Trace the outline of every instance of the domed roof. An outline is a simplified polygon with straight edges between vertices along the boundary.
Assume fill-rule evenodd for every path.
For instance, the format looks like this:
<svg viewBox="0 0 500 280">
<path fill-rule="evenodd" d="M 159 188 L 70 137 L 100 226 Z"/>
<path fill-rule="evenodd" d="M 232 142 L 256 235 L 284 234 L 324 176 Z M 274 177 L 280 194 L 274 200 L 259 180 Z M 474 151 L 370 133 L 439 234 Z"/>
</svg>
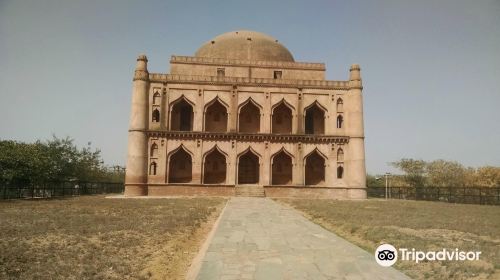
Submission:
<svg viewBox="0 0 500 280">
<path fill-rule="evenodd" d="M 259 61 L 283 61 L 294 62 L 294 58 L 288 49 L 272 37 L 259 32 L 242 30 L 229 32 L 219 35 L 204 44 L 195 52 L 195 57 L 202 57 L 248 60 Z"/>
</svg>

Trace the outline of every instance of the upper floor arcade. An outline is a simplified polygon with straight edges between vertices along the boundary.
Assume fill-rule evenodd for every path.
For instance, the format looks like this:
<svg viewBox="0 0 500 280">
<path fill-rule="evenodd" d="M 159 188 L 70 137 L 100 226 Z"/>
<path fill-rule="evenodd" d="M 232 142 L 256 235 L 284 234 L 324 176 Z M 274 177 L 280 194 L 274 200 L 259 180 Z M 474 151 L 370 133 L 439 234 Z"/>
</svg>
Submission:
<svg viewBox="0 0 500 280">
<path fill-rule="evenodd" d="M 172 86 L 168 88 L 151 86 L 148 108 L 149 116 L 149 129 L 167 131 L 187 131 L 221 133 L 228 133 L 233 132 L 254 134 L 307 135 L 346 135 L 348 99 L 347 90 L 318 90 L 311 92 L 283 88 L 271 90 L 267 89 L 242 88 L 215 86 L 191 88 L 193 85 Z"/>
</svg>

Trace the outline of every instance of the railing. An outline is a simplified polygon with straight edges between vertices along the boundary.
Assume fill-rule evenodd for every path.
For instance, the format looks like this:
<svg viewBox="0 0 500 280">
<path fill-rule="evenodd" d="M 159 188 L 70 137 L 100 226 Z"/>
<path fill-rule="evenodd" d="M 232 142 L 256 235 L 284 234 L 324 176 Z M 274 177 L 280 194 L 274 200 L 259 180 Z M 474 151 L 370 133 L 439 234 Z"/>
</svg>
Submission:
<svg viewBox="0 0 500 280">
<path fill-rule="evenodd" d="M 388 198 L 393 199 L 419 200 L 434 201 L 439 201 L 453 203 L 480 204 L 500 205 L 500 187 L 390 187 L 388 190 Z M 385 198 L 386 194 L 386 187 L 368 187 L 367 190 L 368 197 L 377 198 Z"/>
<path fill-rule="evenodd" d="M 21 185 L 0 185 L 0 199 L 40 198 L 44 198 L 86 195 L 104 194 L 113 193 L 123 193 L 124 189 L 124 183 L 96 182 L 78 182 L 64 181 L 62 182 L 51 182 L 29 186 Z"/>
<path fill-rule="evenodd" d="M 348 81 L 314 80 L 300 80 L 282 79 L 260 78 L 238 77 L 223 77 L 211 76 L 191 75 L 171 74 L 149 73 L 149 80 L 155 82 L 189 82 L 215 83 L 238 84 L 274 85 L 282 86 L 301 87 L 334 88 L 348 90 L 350 87 L 350 82 Z"/>
<path fill-rule="evenodd" d="M 229 65 L 233 64 L 234 65 L 255 66 L 260 67 L 270 67 L 291 68 L 308 69 L 321 70 L 325 70 L 325 63 L 299 62 L 294 62 L 272 61 L 256 61 L 248 60 L 232 59 L 214 58 L 202 57 L 180 56 L 172 56 L 170 62 L 173 63 L 191 63 L 202 64 Z"/>
</svg>

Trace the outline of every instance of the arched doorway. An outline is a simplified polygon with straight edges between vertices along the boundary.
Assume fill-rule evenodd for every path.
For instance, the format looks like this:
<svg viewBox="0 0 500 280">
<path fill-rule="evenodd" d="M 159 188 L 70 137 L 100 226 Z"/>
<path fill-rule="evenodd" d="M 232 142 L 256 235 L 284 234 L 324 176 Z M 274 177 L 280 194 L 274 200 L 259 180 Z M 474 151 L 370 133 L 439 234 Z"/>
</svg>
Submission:
<svg viewBox="0 0 500 280">
<path fill-rule="evenodd" d="M 191 155 L 187 152 L 181 147 L 175 152 L 171 155 L 169 159 L 169 163 L 168 182 L 171 183 L 190 183 L 192 180 L 192 160 Z"/>
<path fill-rule="evenodd" d="M 321 108 L 319 107 L 317 103 L 315 103 L 305 110 L 305 133 L 308 134 L 324 134 L 325 128 L 325 111 Z"/>
<path fill-rule="evenodd" d="M 239 128 L 239 132 L 252 133 L 258 133 L 260 130 L 260 109 L 253 102 L 249 101 L 240 109 L 239 116 L 239 121 L 238 126 Z"/>
<path fill-rule="evenodd" d="M 310 154 L 306 157 L 305 164 L 305 185 L 319 185 L 325 183 L 325 159 L 319 154 L 317 149 Z"/>
<path fill-rule="evenodd" d="M 281 102 L 281 104 L 274 108 L 272 114 L 272 133 L 287 134 L 291 134 L 292 132 L 292 110 L 287 106 L 286 106 L 284 102 Z"/>
<path fill-rule="evenodd" d="M 220 100 L 216 100 L 207 107 L 205 114 L 205 131 L 212 132 L 227 132 L 227 123 L 228 119 L 227 114 L 227 110 L 225 106 L 221 104 Z"/>
<path fill-rule="evenodd" d="M 204 164 L 204 169 L 203 184 L 221 184 L 225 183 L 226 179 L 226 157 L 216 148 L 206 154 Z"/>
<path fill-rule="evenodd" d="M 193 131 L 193 121 L 194 115 L 193 108 L 190 103 L 189 103 L 183 98 L 177 102 L 172 106 L 171 121 L 171 130 L 176 131 Z"/>
<path fill-rule="evenodd" d="M 250 150 L 249 150 L 239 157 L 238 166 L 238 184 L 259 184 L 259 157 Z"/>
<path fill-rule="evenodd" d="M 273 156 L 272 161 L 272 185 L 288 185 L 292 183 L 292 159 L 286 152 L 282 150 Z"/>
</svg>

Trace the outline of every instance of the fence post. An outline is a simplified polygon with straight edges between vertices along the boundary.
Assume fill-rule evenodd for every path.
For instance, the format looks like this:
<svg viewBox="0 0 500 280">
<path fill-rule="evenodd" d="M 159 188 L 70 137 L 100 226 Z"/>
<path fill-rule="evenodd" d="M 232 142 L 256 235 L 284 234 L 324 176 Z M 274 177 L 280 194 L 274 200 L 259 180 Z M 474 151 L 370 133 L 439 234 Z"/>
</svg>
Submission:
<svg viewBox="0 0 500 280">
<path fill-rule="evenodd" d="M 479 195 L 479 204 L 483 204 L 482 201 L 482 191 L 481 190 L 483 189 L 479 188 L 478 187 Z"/>
</svg>

